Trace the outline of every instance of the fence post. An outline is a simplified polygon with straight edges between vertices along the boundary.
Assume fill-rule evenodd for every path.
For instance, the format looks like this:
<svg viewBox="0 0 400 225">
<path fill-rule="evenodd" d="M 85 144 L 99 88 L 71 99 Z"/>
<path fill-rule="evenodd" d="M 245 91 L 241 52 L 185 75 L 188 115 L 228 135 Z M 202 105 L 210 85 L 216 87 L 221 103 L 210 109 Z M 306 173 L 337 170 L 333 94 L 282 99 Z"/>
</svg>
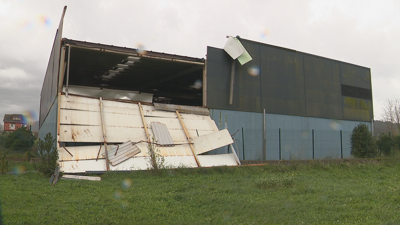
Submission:
<svg viewBox="0 0 400 225">
<path fill-rule="evenodd" d="M 263 160 L 266 160 L 266 124 L 265 109 L 263 109 L 263 130 L 262 134 L 263 136 L 262 141 L 263 139 L 262 149 L 263 147 L 262 151 L 262 154 Z"/>
<path fill-rule="evenodd" d="M 314 134 L 314 129 L 312 129 L 312 158 L 314 161 L 315 157 L 315 148 L 314 145 L 315 147 L 314 143 L 315 141 Z"/>
<path fill-rule="evenodd" d="M 245 160 L 245 138 L 244 133 L 244 129 L 242 126 L 242 138 L 243 152 L 243 160 Z"/>
<path fill-rule="evenodd" d="M 342 138 L 342 130 L 340 130 L 340 140 L 341 154 L 341 159 L 343 159 L 343 151 Z"/>
<path fill-rule="evenodd" d="M 281 154 L 281 130 L 279 127 L 279 160 L 281 160 L 282 159 Z"/>
</svg>

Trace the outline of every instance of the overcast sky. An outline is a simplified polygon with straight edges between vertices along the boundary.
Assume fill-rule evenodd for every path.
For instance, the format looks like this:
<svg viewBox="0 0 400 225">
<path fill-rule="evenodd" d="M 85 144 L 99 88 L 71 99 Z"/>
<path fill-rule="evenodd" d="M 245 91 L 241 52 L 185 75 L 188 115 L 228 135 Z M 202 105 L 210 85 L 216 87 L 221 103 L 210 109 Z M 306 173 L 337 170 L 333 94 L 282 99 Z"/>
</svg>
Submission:
<svg viewBox="0 0 400 225">
<path fill-rule="evenodd" d="M 382 109 L 388 98 L 399 97 L 398 90 L 400 83 L 400 32 L 400 1 L 303 0 L 288 0 L 230 1 L 206 0 L 199 1 L 179 0 L 138 1 L 130 0 L 84 0 L 53 1 L 37 0 L 0 0 L 0 117 L 2 122 L 4 114 L 21 113 L 27 110 L 34 110 L 38 116 L 40 93 L 52 46 L 64 5 L 68 7 L 64 21 L 63 37 L 85 41 L 134 48 L 142 44 L 148 50 L 205 58 L 206 46 L 223 48 L 227 34 L 305 52 L 347 62 L 371 68 L 375 119 L 382 119 Z"/>
</svg>

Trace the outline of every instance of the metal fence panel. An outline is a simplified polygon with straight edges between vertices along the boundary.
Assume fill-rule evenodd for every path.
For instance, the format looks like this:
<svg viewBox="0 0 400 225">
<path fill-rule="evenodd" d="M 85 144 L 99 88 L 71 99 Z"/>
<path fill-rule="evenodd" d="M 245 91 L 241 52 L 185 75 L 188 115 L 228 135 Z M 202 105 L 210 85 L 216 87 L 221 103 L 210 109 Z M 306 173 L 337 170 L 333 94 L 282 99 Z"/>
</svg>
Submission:
<svg viewBox="0 0 400 225">
<path fill-rule="evenodd" d="M 332 130 L 327 131 L 323 130 L 325 131 L 314 131 L 314 159 L 337 159 L 341 158 L 341 148 L 340 131 Z"/>
<path fill-rule="evenodd" d="M 352 131 L 360 122 L 356 121 L 335 120 L 327 119 L 273 114 L 266 114 L 266 154 L 267 160 L 320 159 L 330 159 L 347 158 L 351 157 L 350 150 L 350 138 Z M 223 110 L 210 109 L 210 113 L 212 118 L 220 130 L 227 128 L 234 138 L 234 146 L 241 160 L 262 160 L 262 149 L 263 140 L 262 136 L 263 124 L 263 113 L 257 113 Z M 228 153 L 228 146 L 214 151 L 209 154 L 220 153 Z M 370 127 L 372 124 L 363 122 Z M 339 135 L 342 130 L 342 137 Z"/>
<path fill-rule="evenodd" d="M 281 159 L 288 160 L 295 160 L 312 159 L 312 134 L 311 130 L 284 129 L 281 129 Z"/>
<path fill-rule="evenodd" d="M 210 116 L 215 122 L 219 130 L 227 128 L 229 132 L 233 137 L 234 142 L 233 145 L 237 152 L 238 156 L 241 160 L 250 159 L 254 159 L 262 156 L 262 113 L 257 113 L 236 111 L 224 110 L 210 109 Z M 228 152 L 228 147 L 224 147 L 209 153 L 212 154 L 219 154 Z"/>
<path fill-rule="evenodd" d="M 279 129 L 266 129 L 266 156 L 267 160 L 280 160 L 280 152 L 279 133 Z"/>
</svg>

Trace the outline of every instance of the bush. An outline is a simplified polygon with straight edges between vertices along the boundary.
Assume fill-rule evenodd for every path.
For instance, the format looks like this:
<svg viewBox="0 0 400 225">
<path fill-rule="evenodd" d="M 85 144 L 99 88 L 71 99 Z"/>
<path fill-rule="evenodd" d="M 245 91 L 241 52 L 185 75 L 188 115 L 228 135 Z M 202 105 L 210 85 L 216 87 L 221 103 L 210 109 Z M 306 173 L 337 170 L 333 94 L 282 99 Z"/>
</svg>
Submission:
<svg viewBox="0 0 400 225">
<path fill-rule="evenodd" d="M 351 155 L 352 155 L 357 158 L 372 158 L 377 156 L 378 154 L 378 148 L 374 139 L 371 132 L 369 131 L 369 127 L 365 124 L 359 124 L 353 129 L 350 140 L 351 142 Z"/>
<path fill-rule="evenodd" d="M 30 130 L 29 129 L 28 131 L 26 127 L 22 127 L 7 135 L 5 142 L 5 146 L 6 148 L 11 150 L 12 151 L 23 151 L 30 150 L 30 147 L 32 147 L 36 138 Z"/>
<path fill-rule="evenodd" d="M 44 141 L 40 139 L 39 138 L 38 145 L 38 156 L 41 160 L 39 162 L 35 164 L 36 169 L 40 172 L 47 176 L 51 176 L 54 172 L 57 166 L 58 152 L 57 148 L 55 147 L 55 143 L 56 139 L 52 136 L 50 132 L 45 135 Z"/>
<path fill-rule="evenodd" d="M 400 150 L 400 135 L 399 135 L 392 137 L 392 141 L 393 147 L 392 151 L 395 150 Z"/>
<path fill-rule="evenodd" d="M 378 139 L 376 142 L 380 152 L 384 154 L 386 156 L 390 156 L 392 152 L 393 148 L 394 142 L 390 136 L 386 134 L 382 133 L 383 134 L 380 134 Z"/>
<path fill-rule="evenodd" d="M 8 151 L 0 149 L 0 173 L 3 174 L 7 173 L 9 168 L 7 156 L 8 155 Z"/>
<path fill-rule="evenodd" d="M 25 161 L 31 161 L 29 160 L 35 156 L 30 152 L 32 151 L 28 151 L 24 153 L 23 158 Z"/>
</svg>

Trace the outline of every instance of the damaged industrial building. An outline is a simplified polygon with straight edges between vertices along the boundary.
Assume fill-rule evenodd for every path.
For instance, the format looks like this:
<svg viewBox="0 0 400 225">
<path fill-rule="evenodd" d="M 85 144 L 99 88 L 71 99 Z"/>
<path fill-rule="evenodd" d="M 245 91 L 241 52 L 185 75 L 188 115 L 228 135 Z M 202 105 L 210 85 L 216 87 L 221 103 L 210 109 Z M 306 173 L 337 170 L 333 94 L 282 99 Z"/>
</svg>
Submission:
<svg viewBox="0 0 400 225">
<path fill-rule="evenodd" d="M 55 38 L 41 93 L 39 138 L 43 139 L 49 131 L 57 139 L 56 146 L 59 153 L 59 164 L 62 172 L 75 173 L 115 170 L 148 170 L 148 143 L 155 143 L 168 167 L 202 167 L 240 165 L 240 160 L 266 160 L 346 158 L 350 157 L 349 137 L 352 130 L 359 122 L 368 124 L 372 128 L 373 113 L 370 69 L 364 67 L 236 37 L 227 37 L 227 43 L 223 48 L 207 47 L 206 59 L 93 43 L 63 38 L 62 31 L 65 8 Z"/>
</svg>

